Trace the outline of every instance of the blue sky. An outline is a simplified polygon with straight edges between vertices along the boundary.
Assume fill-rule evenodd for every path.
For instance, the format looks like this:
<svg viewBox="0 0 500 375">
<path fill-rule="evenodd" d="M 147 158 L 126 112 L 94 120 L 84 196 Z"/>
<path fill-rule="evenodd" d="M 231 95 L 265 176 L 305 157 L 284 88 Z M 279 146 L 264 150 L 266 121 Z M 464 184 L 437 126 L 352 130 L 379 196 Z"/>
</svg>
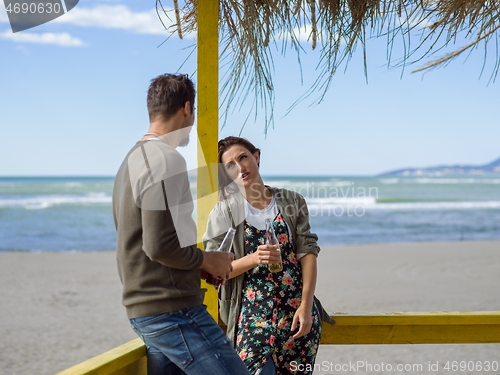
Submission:
<svg viewBox="0 0 500 375">
<path fill-rule="evenodd" d="M 114 175 L 127 152 L 148 130 L 146 94 L 150 79 L 164 72 L 175 72 L 187 56 L 194 39 L 179 40 L 176 35 L 159 47 L 167 36 L 154 11 L 155 1 L 104 1 L 82 0 L 71 12 L 49 23 L 15 34 L 10 29 L 4 6 L 0 4 L 0 140 L 0 176 L 39 175 Z M 485 72 L 479 80 L 484 54 L 481 46 L 467 58 L 460 57 L 448 66 L 425 74 L 411 74 L 411 66 L 402 73 L 400 69 L 386 69 L 386 40 L 382 38 L 368 41 L 368 85 L 364 77 L 361 49 L 355 54 L 345 73 L 341 70 L 335 77 L 330 90 L 321 104 L 309 107 L 311 100 L 305 100 L 288 115 L 283 117 L 288 107 L 307 89 L 314 79 L 318 51 L 312 51 L 310 42 L 303 41 L 302 65 L 305 81 L 301 87 L 299 70 L 294 53 L 290 51 L 285 58 L 276 54 L 274 83 L 276 89 L 275 124 L 265 138 L 263 117 L 246 125 L 241 134 L 262 149 L 262 175 L 371 175 L 398 168 L 460 163 L 483 164 L 500 157 L 500 124 L 498 109 L 500 83 L 488 83 L 494 60 L 494 50 L 490 48 Z M 220 137 L 238 134 L 247 112 L 246 108 L 229 116 L 228 124 L 220 133 Z M 181 150 L 191 169 L 195 167 L 195 142 Z M 196 68 L 196 58 L 194 54 L 181 72 L 192 75 Z M 466 44 L 459 39 L 456 47 Z M 401 52 L 396 46 L 394 54 Z"/>
</svg>

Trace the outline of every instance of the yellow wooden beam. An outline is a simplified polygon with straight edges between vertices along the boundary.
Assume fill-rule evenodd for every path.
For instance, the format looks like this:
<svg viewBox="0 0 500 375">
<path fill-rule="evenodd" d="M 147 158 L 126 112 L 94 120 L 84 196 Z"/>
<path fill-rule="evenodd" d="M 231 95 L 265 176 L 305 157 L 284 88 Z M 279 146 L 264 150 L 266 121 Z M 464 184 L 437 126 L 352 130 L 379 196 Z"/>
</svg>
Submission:
<svg viewBox="0 0 500 375">
<path fill-rule="evenodd" d="M 143 375 L 147 375 L 146 362 L 146 348 L 142 340 L 138 338 L 102 354 L 81 363 L 57 374 L 58 375 Z"/>
<path fill-rule="evenodd" d="M 500 343 L 500 311 L 479 311 L 477 312 L 401 312 L 362 314 L 345 314 L 341 313 L 333 314 L 332 318 L 338 323 L 334 326 L 324 323 L 321 344 L 353 345 L 360 344 L 431 344 Z M 146 375 L 146 348 L 139 338 L 128 343 L 64 371 L 56 375 Z"/>
<path fill-rule="evenodd" d="M 217 168 L 213 168 L 210 172 L 210 167 L 216 165 L 217 161 L 218 127 L 218 22 L 219 0 L 204 0 L 198 2 L 198 37 L 197 46 L 198 50 L 197 63 L 197 121 L 198 141 L 197 211 L 198 245 L 202 249 L 201 239 L 206 229 L 208 216 L 217 202 L 218 183 L 217 178 Z M 210 314 L 218 321 L 218 304 L 217 293 L 213 286 L 203 283 L 208 291 L 205 296 L 205 303 Z"/>
<path fill-rule="evenodd" d="M 342 325 L 452 325 L 475 324 L 500 324 L 500 311 L 438 311 L 436 312 L 396 312 L 380 313 L 380 312 L 368 314 L 362 313 L 337 313 L 331 316 L 337 321 L 337 326 Z"/>
<path fill-rule="evenodd" d="M 327 324 L 323 325 L 321 344 L 353 345 L 358 344 L 447 344 L 470 343 L 500 343 L 500 310 L 490 312 L 413 312 L 391 313 L 357 314 L 336 314 L 331 316 L 336 320 L 337 324 L 333 326 Z"/>
</svg>

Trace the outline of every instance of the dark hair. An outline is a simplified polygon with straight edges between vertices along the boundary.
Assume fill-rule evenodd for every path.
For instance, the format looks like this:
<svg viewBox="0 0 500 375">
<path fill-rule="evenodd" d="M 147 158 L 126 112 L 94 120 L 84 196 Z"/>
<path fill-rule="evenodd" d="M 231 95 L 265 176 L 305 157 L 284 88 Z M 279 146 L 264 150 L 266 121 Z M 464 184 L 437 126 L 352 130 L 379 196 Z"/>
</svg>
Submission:
<svg viewBox="0 0 500 375">
<path fill-rule="evenodd" d="M 246 139 L 238 137 L 230 136 L 222 139 L 218 143 L 218 156 L 219 174 L 218 178 L 219 192 L 219 198 L 223 198 L 227 188 L 228 188 L 232 181 L 227 174 L 223 165 L 222 158 L 223 154 L 231 147 L 235 145 L 239 145 L 245 147 L 249 152 L 253 154 L 257 152 L 260 158 L 261 150 L 255 146 Z M 229 188 L 227 192 L 231 193 L 233 189 Z M 260 162 L 258 166 L 260 167 Z"/>
<path fill-rule="evenodd" d="M 191 114 L 194 109 L 195 90 L 193 82 L 189 79 L 187 75 L 183 75 L 163 74 L 151 80 L 150 86 L 148 90 L 147 100 L 147 104 L 150 121 L 154 120 L 156 117 L 160 116 L 167 120 L 176 113 L 179 109 L 183 108 L 186 102 L 191 102 Z"/>
</svg>

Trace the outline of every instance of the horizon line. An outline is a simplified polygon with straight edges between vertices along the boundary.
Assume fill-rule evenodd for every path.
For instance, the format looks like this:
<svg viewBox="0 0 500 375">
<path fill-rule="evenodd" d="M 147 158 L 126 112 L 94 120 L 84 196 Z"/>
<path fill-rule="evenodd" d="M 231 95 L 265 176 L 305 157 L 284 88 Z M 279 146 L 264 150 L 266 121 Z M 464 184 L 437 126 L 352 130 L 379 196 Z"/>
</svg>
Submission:
<svg viewBox="0 0 500 375">
<path fill-rule="evenodd" d="M 0 178 L 114 178 L 115 175 L 59 175 L 49 175 L 51 174 L 43 175 L 35 175 L 37 174 L 29 175 L 0 175 Z M 264 174 L 266 175 L 260 175 L 264 178 L 275 177 L 285 178 L 288 177 L 376 177 L 376 174 L 340 174 L 336 175 L 332 174 L 322 174 L 314 175 L 310 174 L 284 175 L 274 175 Z M 192 178 L 193 176 L 191 173 L 190 175 Z"/>
</svg>

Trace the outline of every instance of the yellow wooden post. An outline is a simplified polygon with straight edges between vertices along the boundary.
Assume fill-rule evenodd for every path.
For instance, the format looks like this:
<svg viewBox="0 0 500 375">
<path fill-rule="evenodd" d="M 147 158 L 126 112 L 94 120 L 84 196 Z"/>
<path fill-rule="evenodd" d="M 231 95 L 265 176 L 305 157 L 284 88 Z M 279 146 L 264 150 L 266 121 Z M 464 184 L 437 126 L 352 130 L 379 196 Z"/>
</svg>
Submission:
<svg viewBox="0 0 500 375">
<path fill-rule="evenodd" d="M 201 248 L 201 238 L 206 229 L 208 215 L 217 202 L 217 177 L 216 168 L 210 174 L 210 166 L 217 163 L 218 121 L 218 18 L 219 0 L 204 0 L 198 2 L 198 16 L 197 99 L 198 159 L 197 190 L 197 222 L 199 247 Z M 204 284 L 208 291 L 205 297 L 205 302 L 211 315 L 218 321 L 218 303 L 217 294 L 213 286 Z"/>
</svg>

